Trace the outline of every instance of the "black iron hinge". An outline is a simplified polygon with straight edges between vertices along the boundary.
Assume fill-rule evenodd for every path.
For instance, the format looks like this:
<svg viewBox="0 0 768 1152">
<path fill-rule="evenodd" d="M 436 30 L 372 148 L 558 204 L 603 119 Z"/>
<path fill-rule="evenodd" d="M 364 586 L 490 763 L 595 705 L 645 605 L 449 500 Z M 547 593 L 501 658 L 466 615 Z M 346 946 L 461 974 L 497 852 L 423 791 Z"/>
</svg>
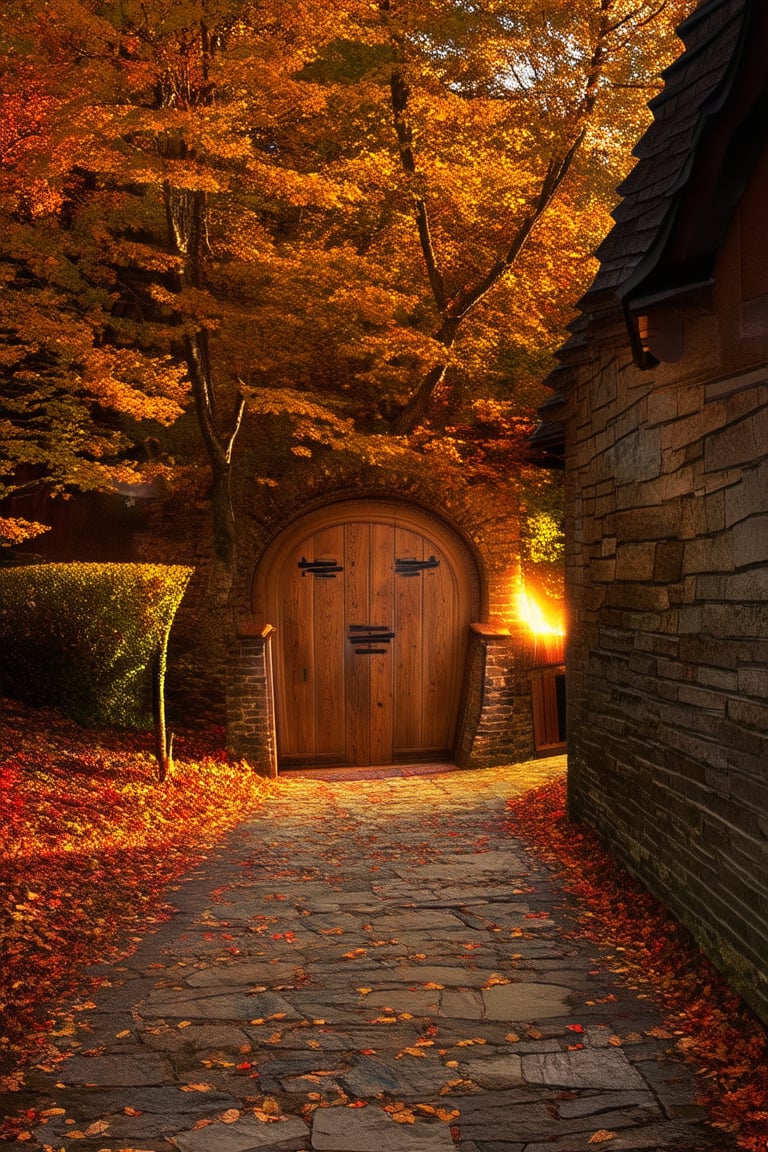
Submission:
<svg viewBox="0 0 768 1152">
<path fill-rule="evenodd" d="M 404 558 L 397 558 L 394 565 L 395 573 L 402 576 L 416 576 L 422 571 L 439 567 L 439 560 L 433 555 L 427 560 L 420 560 Z"/>
<path fill-rule="evenodd" d="M 335 559 L 329 560 L 321 560 L 307 561 L 303 555 L 301 559 L 298 563 L 298 567 L 301 571 L 302 577 L 308 574 L 310 574 L 318 578 L 335 578 L 336 574 L 344 570 L 342 565 L 339 565 Z"/>
</svg>

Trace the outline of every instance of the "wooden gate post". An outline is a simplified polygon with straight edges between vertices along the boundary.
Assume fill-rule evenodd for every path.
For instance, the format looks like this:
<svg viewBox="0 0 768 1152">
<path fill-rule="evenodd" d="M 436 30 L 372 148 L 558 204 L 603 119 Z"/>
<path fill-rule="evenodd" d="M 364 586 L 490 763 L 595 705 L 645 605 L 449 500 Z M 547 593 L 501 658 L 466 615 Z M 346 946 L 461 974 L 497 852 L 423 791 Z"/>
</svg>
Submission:
<svg viewBox="0 0 768 1152">
<path fill-rule="evenodd" d="M 227 696 L 227 751 L 229 758 L 238 761 L 245 760 L 258 774 L 274 778 L 278 775 L 271 642 L 275 629 L 271 624 L 261 627 L 249 621 L 241 621 L 238 625 L 235 649 L 229 668 L 229 680 Z"/>
</svg>

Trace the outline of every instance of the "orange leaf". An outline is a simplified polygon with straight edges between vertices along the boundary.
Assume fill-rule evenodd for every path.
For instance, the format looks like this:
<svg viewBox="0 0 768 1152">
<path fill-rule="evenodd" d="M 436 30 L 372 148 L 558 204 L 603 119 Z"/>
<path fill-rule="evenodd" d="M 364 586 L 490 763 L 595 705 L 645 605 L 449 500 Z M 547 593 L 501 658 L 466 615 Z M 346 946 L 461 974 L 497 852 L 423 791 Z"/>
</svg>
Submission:
<svg viewBox="0 0 768 1152">
<path fill-rule="evenodd" d="M 459 1118 L 460 1114 L 459 1110 L 453 1109 L 437 1108 L 436 1113 L 439 1119 L 446 1123 L 450 1123 Z"/>
<path fill-rule="evenodd" d="M 90 1124 L 85 1130 L 85 1136 L 92 1136 L 99 1135 L 107 1130 L 110 1126 L 109 1122 L 105 1120 L 97 1120 Z"/>
<path fill-rule="evenodd" d="M 589 1144 L 595 1144 L 609 1141 L 617 1137 L 618 1133 L 614 1131 L 610 1131 L 605 1129 L 600 1129 L 591 1136 L 588 1141 Z"/>
</svg>

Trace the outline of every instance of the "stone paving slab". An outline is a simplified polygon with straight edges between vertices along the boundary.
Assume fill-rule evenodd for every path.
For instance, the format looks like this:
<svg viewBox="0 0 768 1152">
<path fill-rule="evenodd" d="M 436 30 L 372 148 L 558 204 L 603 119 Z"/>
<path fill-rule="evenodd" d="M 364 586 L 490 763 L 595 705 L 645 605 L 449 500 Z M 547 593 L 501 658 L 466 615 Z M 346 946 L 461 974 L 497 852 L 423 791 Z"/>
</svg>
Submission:
<svg viewBox="0 0 768 1152">
<path fill-rule="evenodd" d="M 416 1122 L 412 1125 L 399 1124 L 389 1115 L 377 1107 L 368 1107 L 354 1116 L 354 1124 L 350 1124 L 348 1116 L 340 1109 L 325 1109 L 316 1113 L 313 1125 L 312 1147 L 320 1152 L 454 1152 L 455 1146 L 448 1130 L 438 1123 Z"/>
<path fill-rule="evenodd" d="M 731 1152 L 726 1138 L 710 1129 L 697 1105 L 690 1069 L 670 1053 L 653 1006 L 618 983 L 590 944 L 573 934 L 567 902 L 553 886 L 552 873 L 507 835 L 504 801 L 564 771 L 563 757 L 516 767 L 347 781 L 295 778 L 248 818 L 176 892 L 176 915 L 144 939 L 129 959 L 93 969 L 110 982 L 77 1010 L 44 1063 L 27 1074 L 27 1089 L 3 1103 L 51 1110 L 26 1147 L 57 1152 L 258 1152 L 591 1152 L 594 1134 L 611 1131 L 603 1146 L 611 1152 Z"/>
</svg>

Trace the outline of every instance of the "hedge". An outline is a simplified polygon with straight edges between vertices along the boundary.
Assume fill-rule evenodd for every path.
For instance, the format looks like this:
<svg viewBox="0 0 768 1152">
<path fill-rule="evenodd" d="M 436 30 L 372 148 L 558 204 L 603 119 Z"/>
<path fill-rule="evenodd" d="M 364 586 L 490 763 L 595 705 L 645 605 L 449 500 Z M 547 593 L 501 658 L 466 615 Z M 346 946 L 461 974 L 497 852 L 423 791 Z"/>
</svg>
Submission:
<svg viewBox="0 0 768 1152">
<path fill-rule="evenodd" d="M 186 567 L 143 564 L 56 563 L 0 570 L 0 693 L 37 706 L 54 706 L 83 725 L 106 725 L 130 728 L 147 728 L 153 723 L 153 678 L 164 665 L 170 627 L 193 570 Z"/>
</svg>

